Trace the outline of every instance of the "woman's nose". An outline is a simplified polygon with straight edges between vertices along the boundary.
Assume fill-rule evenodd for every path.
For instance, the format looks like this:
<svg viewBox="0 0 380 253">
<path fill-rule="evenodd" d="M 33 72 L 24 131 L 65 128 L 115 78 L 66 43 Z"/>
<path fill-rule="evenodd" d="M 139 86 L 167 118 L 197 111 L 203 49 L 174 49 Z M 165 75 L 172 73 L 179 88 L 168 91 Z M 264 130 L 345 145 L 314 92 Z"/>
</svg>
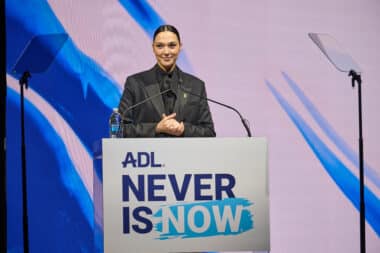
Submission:
<svg viewBox="0 0 380 253">
<path fill-rule="evenodd" d="M 168 54 L 170 52 L 168 47 L 164 47 L 163 52 L 164 54 Z"/>
</svg>

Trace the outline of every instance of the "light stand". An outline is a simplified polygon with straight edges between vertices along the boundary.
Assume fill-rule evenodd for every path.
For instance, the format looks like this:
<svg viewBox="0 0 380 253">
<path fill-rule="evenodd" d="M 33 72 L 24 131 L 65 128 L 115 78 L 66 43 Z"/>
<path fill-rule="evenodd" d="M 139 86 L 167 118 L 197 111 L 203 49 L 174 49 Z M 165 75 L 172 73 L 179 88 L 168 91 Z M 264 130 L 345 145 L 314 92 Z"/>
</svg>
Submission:
<svg viewBox="0 0 380 253">
<path fill-rule="evenodd" d="M 56 55 L 68 38 L 68 34 L 63 33 L 59 34 L 54 34 L 38 35 L 32 38 L 27 44 L 17 61 L 13 69 L 13 74 L 22 73 L 22 74 L 19 80 L 20 88 L 20 97 L 21 145 L 22 192 L 22 199 L 23 233 L 24 253 L 29 253 L 29 231 L 27 181 L 27 169 L 25 137 L 25 124 L 24 101 L 24 85 L 27 90 L 28 88 L 28 83 L 31 73 L 41 73 L 46 71 L 55 58 Z"/>
<path fill-rule="evenodd" d="M 365 209 L 364 186 L 364 158 L 363 145 L 362 122 L 362 111 L 361 88 L 361 83 L 362 85 L 361 75 L 356 73 L 354 70 L 350 70 L 349 76 L 351 76 L 352 88 L 356 87 L 355 86 L 355 81 L 358 85 L 358 107 L 359 129 L 359 169 L 360 191 L 360 253 L 366 253 L 366 246 L 365 225 Z"/>
<path fill-rule="evenodd" d="M 26 163 L 26 155 L 25 134 L 24 111 L 24 84 L 26 89 L 28 89 L 28 80 L 31 76 L 29 72 L 25 71 L 19 81 L 20 87 L 20 95 L 21 125 L 21 157 L 22 179 L 22 191 L 23 199 L 22 203 L 23 207 L 23 234 L 24 248 L 24 252 L 29 252 L 29 234 L 28 227 L 29 229 L 28 223 L 27 192 L 27 186 Z"/>
<path fill-rule="evenodd" d="M 364 184 L 364 159 L 363 146 L 362 123 L 362 111 L 361 88 L 361 84 L 362 82 L 360 72 L 360 68 L 351 56 L 346 52 L 342 48 L 339 44 L 333 37 L 328 34 L 310 33 L 308 34 L 311 39 L 319 48 L 322 52 L 335 67 L 340 71 L 350 73 L 348 74 L 351 78 L 352 86 L 354 88 L 356 82 L 358 85 L 358 97 L 359 131 L 359 184 L 360 206 L 359 210 L 360 214 L 360 253 L 366 253 L 365 221 L 365 207 Z"/>
</svg>

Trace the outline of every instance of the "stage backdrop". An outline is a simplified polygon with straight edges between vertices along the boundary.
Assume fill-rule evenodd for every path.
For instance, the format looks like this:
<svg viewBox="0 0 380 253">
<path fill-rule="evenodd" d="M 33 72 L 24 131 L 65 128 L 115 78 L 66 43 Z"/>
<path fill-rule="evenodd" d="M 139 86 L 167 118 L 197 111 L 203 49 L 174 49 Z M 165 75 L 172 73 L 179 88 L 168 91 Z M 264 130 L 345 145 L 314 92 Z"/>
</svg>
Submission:
<svg viewBox="0 0 380 253">
<path fill-rule="evenodd" d="M 224 1 L 214 0 L 200 1 L 153 0 L 149 1 L 109 0 L 50 0 L 6 0 L 7 56 L 7 152 L 8 252 L 22 252 L 21 179 L 20 156 L 20 113 L 18 77 L 11 70 L 29 40 L 35 35 L 66 32 L 70 37 L 46 73 L 33 74 L 26 95 L 26 135 L 31 252 L 92 252 L 94 248 L 93 230 L 100 225 L 94 221 L 92 180 L 101 180 L 92 165 L 92 143 L 107 135 L 107 121 L 112 108 L 117 106 L 126 76 L 152 67 L 156 63 L 151 48 L 153 30 L 159 25 L 166 23 L 175 25 L 181 33 L 184 48 L 178 64 L 183 70 L 194 74 L 205 81 L 209 97 L 236 107 L 249 121 L 254 136 L 267 137 L 269 142 L 270 219 L 271 245 L 272 253 L 317 252 L 338 252 L 355 253 L 359 251 L 358 172 L 358 132 L 357 89 L 352 89 L 349 76 L 336 70 L 308 37 L 309 32 L 328 33 L 341 43 L 342 47 L 353 56 L 363 70 L 363 120 L 366 185 L 366 219 L 367 253 L 380 252 L 380 154 L 379 149 L 380 109 L 380 47 L 380 2 L 376 0 L 286 0 Z M 246 134 L 236 113 L 210 103 L 218 137 L 240 137 Z"/>
</svg>

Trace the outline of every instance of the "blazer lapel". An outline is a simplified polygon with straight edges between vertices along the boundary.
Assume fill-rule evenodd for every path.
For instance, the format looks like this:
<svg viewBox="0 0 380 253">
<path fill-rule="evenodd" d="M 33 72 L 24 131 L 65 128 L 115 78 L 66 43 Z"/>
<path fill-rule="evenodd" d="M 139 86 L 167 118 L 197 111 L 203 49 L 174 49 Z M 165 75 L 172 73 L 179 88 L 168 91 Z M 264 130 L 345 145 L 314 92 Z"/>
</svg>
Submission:
<svg viewBox="0 0 380 253">
<path fill-rule="evenodd" d="M 149 85 L 148 85 L 145 87 L 148 97 L 152 97 L 151 101 L 156 109 L 160 117 L 161 117 L 161 115 L 165 113 L 164 105 L 163 103 L 162 96 L 157 94 L 161 93 L 160 92 L 160 88 L 158 83 L 154 83 Z"/>
</svg>

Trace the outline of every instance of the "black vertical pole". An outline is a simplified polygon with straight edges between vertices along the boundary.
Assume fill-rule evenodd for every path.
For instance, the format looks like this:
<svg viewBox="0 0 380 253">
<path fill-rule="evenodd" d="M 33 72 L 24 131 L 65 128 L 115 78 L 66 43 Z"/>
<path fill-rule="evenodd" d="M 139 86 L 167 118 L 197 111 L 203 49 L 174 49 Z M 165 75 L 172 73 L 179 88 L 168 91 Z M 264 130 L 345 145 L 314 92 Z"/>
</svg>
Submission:
<svg viewBox="0 0 380 253">
<path fill-rule="evenodd" d="M 358 85 L 358 107 L 359 129 L 359 173 L 360 187 L 359 185 L 360 191 L 360 253 L 366 253 L 366 247 L 365 224 L 365 206 L 364 183 L 364 156 L 363 145 L 362 122 L 362 101 L 361 86 L 362 82 L 360 74 L 358 74 L 354 71 L 352 69 L 349 73 L 352 79 L 352 87 L 354 87 L 356 81 Z"/>
<path fill-rule="evenodd" d="M 361 253 L 365 253 L 366 251 L 366 247 L 365 226 L 365 208 L 364 187 L 364 160 L 363 155 L 364 157 L 363 145 L 362 124 L 362 111 L 361 90 L 361 80 L 359 75 L 358 88 L 358 93 L 359 115 L 359 148 L 360 170 L 360 243 Z"/>
<path fill-rule="evenodd" d="M 24 84 L 26 89 L 28 88 L 28 79 L 30 78 L 30 74 L 27 70 L 23 75 L 19 81 L 20 87 L 20 96 L 21 118 L 21 151 L 22 165 L 21 163 L 22 169 L 22 183 L 23 205 L 23 237 L 24 253 L 29 253 L 29 234 L 28 215 L 28 211 L 27 178 L 26 153 L 25 136 L 25 124 L 24 120 L 25 116 L 24 109 Z"/>
<path fill-rule="evenodd" d="M 6 197 L 6 129 L 6 87 L 6 40 L 5 1 L 0 1 L 0 33 L 1 37 L 0 46 L 0 113 L 1 117 L 0 124 L 0 252 L 7 252 L 7 220 Z"/>
</svg>

